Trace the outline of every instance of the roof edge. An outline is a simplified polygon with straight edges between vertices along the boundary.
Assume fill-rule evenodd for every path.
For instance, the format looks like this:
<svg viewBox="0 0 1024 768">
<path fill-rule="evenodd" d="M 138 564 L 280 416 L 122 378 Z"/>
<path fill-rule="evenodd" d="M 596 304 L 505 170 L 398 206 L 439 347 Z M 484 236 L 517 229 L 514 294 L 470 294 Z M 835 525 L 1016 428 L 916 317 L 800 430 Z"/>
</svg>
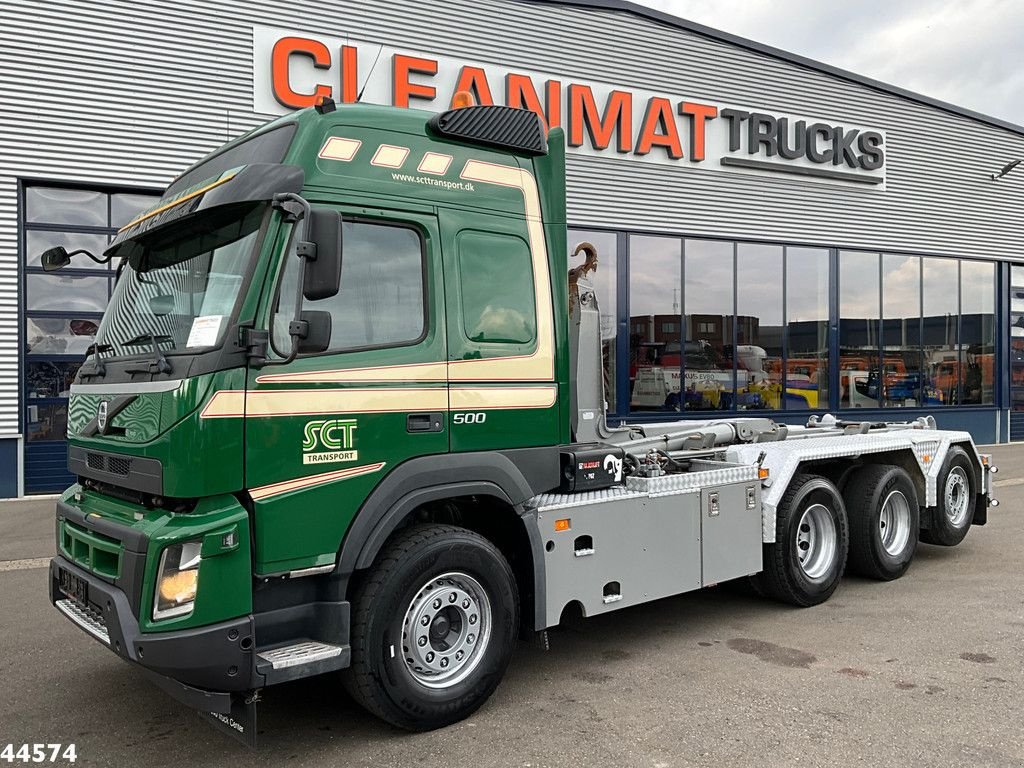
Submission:
<svg viewBox="0 0 1024 768">
<path fill-rule="evenodd" d="M 626 12 L 656 22 L 798 65 L 934 108 L 1024 136 L 1024 126 L 962 107 L 812 59 L 710 27 L 627 0 L 517 0 L 535 5 L 574 6 L 599 10 Z"/>
</svg>

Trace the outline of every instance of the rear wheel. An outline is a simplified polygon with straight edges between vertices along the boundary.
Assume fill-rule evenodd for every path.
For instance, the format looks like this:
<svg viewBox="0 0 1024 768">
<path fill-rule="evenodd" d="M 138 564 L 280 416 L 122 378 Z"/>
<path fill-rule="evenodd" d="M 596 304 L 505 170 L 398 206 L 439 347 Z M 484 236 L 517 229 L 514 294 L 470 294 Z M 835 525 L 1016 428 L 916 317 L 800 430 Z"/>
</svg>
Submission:
<svg viewBox="0 0 1024 768">
<path fill-rule="evenodd" d="M 845 493 L 850 526 L 850 542 L 849 565 L 852 570 L 862 575 L 883 580 L 893 580 L 903 575 L 909 567 L 916 549 L 920 510 L 916 491 L 912 481 L 905 471 L 898 467 L 885 465 L 868 465 L 858 470 L 847 486 Z"/>
<path fill-rule="evenodd" d="M 947 546 L 955 546 L 964 539 L 973 521 L 977 499 L 977 493 L 974 468 L 966 452 L 958 446 L 951 446 L 944 462 L 937 481 L 938 503 L 932 514 L 929 528 L 921 531 L 920 539 L 926 543 Z"/>
<path fill-rule="evenodd" d="M 488 540 L 468 530 L 444 524 L 412 527 L 398 535 L 381 554 L 372 572 L 357 592 L 353 606 L 352 637 L 352 664 L 343 677 L 347 689 L 362 706 L 386 721 L 408 730 L 423 731 L 448 725 L 467 717 L 483 704 L 500 682 L 513 651 L 518 623 L 518 597 L 514 577 L 504 557 Z"/>
<path fill-rule="evenodd" d="M 776 542 L 764 545 L 764 570 L 752 579 L 756 590 L 766 596 L 801 607 L 816 605 L 828 599 L 838 586 L 844 569 L 849 542 L 849 535 L 845 505 L 835 485 L 825 478 L 804 473 L 794 477 L 776 512 Z"/>
</svg>

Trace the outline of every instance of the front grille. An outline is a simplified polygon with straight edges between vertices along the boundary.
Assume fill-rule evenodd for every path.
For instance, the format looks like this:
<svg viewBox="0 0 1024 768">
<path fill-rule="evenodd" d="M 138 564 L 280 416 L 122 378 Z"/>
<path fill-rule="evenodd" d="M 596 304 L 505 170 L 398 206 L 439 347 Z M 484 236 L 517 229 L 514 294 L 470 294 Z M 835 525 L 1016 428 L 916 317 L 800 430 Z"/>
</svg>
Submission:
<svg viewBox="0 0 1024 768">
<path fill-rule="evenodd" d="M 122 476 L 127 476 L 131 469 L 132 459 L 118 456 L 100 454 L 93 452 L 87 452 L 86 457 L 87 466 L 91 469 L 110 473 Z"/>
<path fill-rule="evenodd" d="M 120 573 L 121 543 L 113 538 L 84 528 L 67 520 L 63 520 L 60 529 L 60 549 L 66 557 L 86 570 L 108 579 L 116 579 Z"/>
</svg>

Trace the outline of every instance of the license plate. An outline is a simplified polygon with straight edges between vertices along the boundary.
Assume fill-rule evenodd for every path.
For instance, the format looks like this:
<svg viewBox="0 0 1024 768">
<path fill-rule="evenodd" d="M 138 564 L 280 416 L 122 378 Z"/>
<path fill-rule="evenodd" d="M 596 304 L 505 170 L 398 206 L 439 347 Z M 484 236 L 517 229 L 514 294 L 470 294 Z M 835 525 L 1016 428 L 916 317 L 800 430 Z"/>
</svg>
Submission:
<svg viewBox="0 0 1024 768">
<path fill-rule="evenodd" d="M 88 582 L 76 575 L 62 568 L 59 568 L 59 588 L 64 594 L 78 602 L 84 606 L 88 605 Z"/>
</svg>

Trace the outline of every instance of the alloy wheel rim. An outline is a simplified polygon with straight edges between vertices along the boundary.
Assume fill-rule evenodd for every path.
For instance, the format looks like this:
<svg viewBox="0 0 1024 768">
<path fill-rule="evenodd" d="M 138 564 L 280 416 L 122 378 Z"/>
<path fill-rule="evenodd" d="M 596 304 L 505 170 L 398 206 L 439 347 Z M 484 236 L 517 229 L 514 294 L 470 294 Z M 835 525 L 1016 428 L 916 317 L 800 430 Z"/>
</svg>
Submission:
<svg viewBox="0 0 1024 768">
<path fill-rule="evenodd" d="M 450 572 L 432 578 L 419 589 L 407 609 L 403 622 L 403 657 L 407 670 L 417 682 L 427 687 L 438 689 L 454 686 L 471 674 L 484 655 L 491 636 L 492 614 L 490 599 L 478 580 L 462 572 Z"/>
<path fill-rule="evenodd" d="M 968 510 L 968 484 L 966 474 L 962 467 L 957 466 L 952 468 L 947 476 L 944 491 L 945 513 L 950 522 L 956 527 L 962 526 L 966 519 Z"/>
<path fill-rule="evenodd" d="M 837 529 L 830 510 L 822 504 L 813 504 L 804 511 L 798 523 L 796 534 L 796 548 L 799 567 L 807 578 L 813 581 L 822 581 L 829 574 L 837 554 Z"/>
<path fill-rule="evenodd" d="M 910 538 L 911 517 L 909 501 L 901 491 L 894 490 L 885 498 L 879 517 L 879 533 L 882 546 L 890 556 L 898 556 L 905 548 Z"/>
</svg>

